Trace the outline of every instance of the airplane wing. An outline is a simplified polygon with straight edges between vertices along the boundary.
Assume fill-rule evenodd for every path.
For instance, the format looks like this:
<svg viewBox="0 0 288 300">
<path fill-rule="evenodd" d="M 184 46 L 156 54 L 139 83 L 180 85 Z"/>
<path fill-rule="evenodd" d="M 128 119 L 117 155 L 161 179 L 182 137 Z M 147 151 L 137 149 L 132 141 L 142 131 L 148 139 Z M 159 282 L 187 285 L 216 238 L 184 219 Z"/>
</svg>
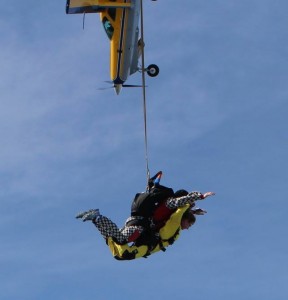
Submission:
<svg viewBox="0 0 288 300">
<path fill-rule="evenodd" d="M 74 14 L 93 13 L 97 13 L 102 11 L 106 9 L 107 8 L 127 8 L 131 7 L 131 3 L 125 3 L 123 0 L 119 1 L 112 2 L 105 0 L 67 0 L 66 5 L 66 14 Z"/>
</svg>

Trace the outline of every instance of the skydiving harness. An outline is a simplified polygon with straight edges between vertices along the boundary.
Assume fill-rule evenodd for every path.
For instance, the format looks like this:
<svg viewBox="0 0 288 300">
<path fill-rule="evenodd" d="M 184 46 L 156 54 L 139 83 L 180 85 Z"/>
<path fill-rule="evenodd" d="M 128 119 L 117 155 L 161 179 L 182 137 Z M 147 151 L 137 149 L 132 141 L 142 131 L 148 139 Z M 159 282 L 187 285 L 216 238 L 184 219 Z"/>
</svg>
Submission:
<svg viewBox="0 0 288 300">
<path fill-rule="evenodd" d="M 160 250 L 164 252 L 166 251 L 166 247 L 163 244 L 163 243 L 168 242 L 169 246 L 173 244 L 175 241 L 177 236 L 178 236 L 180 229 L 179 227 L 174 234 L 173 236 L 166 240 L 161 240 L 160 236 L 158 237 L 159 239 L 158 238 L 158 243 Z M 148 249 L 147 253 L 142 257 L 147 258 L 150 254 L 151 256 L 151 252 L 154 250 L 157 245 L 157 244 L 153 247 L 155 248 L 150 249 L 148 247 Z"/>
<path fill-rule="evenodd" d="M 131 208 L 131 216 L 126 222 L 126 226 L 137 225 L 141 226 L 146 229 L 141 235 L 134 243 L 135 246 L 147 245 L 148 249 L 146 253 L 143 257 L 148 257 L 153 251 L 157 246 L 164 252 L 166 251 L 164 244 L 172 245 L 176 239 L 179 233 L 180 228 L 177 229 L 173 236 L 166 240 L 161 240 L 159 233 L 155 231 L 155 225 L 152 220 L 153 212 L 158 206 L 160 204 L 167 199 L 174 196 L 174 191 L 170 188 L 168 188 L 159 184 L 162 175 L 162 171 L 160 171 L 155 175 L 149 179 L 146 192 L 137 194 L 136 195 Z"/>
<path fill-rule="evenodd" d="M 147 246 L 147 250 L 145 254 L 142 255 L 142 257 L 146 258 L 151 255 L 154 249 L 158 246 L 160 250 L 161 250 L 164 252 L 166 251 L 166 247 L 173 244 L 176 239 L 178 234 L 179 234 L 180 228 L 178 228 L 172 237 L 166 240 L 161 240 L 159 236 L 158 235 L 157 243 L 156 243 L 153 245 L 145 245 Z M 139 249 L 134 249 L 133 251 L 129 251 L 128 249 L 122 253 L 121 257 L 116 255 L 116 256 L 113 257 L 118 260 L 130 260 L 135 259 L 135 258 L 139 251 L 137 250 Z M 137 247 L 140 247 L 142 246 L 140 245 L 137 246 L 137 243 L 132 244 Z M 167 241 L 168 242 L 168 246 L 167 243 Z M 164 245 L 165 242 L 165 247 Z"/>
</svg>

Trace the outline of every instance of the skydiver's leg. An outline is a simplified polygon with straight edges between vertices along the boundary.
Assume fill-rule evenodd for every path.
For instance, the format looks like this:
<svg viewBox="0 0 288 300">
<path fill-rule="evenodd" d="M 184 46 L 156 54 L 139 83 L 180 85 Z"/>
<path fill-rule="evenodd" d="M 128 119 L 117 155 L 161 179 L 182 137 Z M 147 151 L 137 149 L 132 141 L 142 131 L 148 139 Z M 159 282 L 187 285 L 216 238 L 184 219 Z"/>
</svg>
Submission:
<svg viewBox="0 0 288 300">
<path fill-rule="evenodd" d="M 130 225 L 127 224 L 131 222 L 131 217 L 127 220 L 123 229 L 119 229 L 117 225 L 105 216 L 100 215 L 99 209 L 90 209 L 90 210 L 80 213 L 75 218 L 80 218 L 84 221 L 92 221 L 101 234 L 105 239 L 109 237 L 113 237 L 119 244 L 123 244 L 131 242 L 136 240 L 144 230 L 142 226 L 135 224 L 135 222 Z"/>
<path fill-rule="evenodd" d="M 140 236 L 144 229 L 142 226 L 138 226 L 134 225 L 136 226 L 125 226 L 125 227 L 121 229 L 121 234 L 126 237 L 127 242 L 132 242 L 134 241 Z"/>
<path fill-rule="evenodd" d="M 97 228 L 100 232 L 101 234 L 104 238 L 105 239 L 111 236 L 112 237 L 116 239 L 119 243 L 125 243 L 126 239 L 124 235 L 122 235 L 117 225 L 111 221 L 111 220 L 104 216 L 99 216 L 98 218 L 92 221 L 93 223 Z"/>
<path fill-rule="evenodd" d="M 141 226 L 126 226 L 121 229 L 119 229 L 117 225 L 105 216 L 99 216 L 98 218 L 92 221 L 97 228 L 105 239 L 108 237 L 113 237 L 120 244 L 128 243 L 136 240 L 140 235 L 143 231 L 143 227 Z"/>
<path fill-rule="evenodd" d="M 115 238 L 120 244 L 127 243 L 127 240 L 125 235 L 123 235 L 117 225 L 109 219 L 107 217 L 100 215 L 98 218 L 92 221 L 93 223 L 100 232 L 104 239 L 111 237 Z"/>
</svg>

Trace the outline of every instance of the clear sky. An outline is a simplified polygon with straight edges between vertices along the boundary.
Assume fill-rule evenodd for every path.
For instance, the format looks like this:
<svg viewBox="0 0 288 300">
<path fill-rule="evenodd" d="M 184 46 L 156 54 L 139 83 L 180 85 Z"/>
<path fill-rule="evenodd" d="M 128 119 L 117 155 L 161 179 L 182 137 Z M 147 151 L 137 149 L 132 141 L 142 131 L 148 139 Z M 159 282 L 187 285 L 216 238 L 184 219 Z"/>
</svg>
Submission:
<svg viewBox="0 0 288 300">
<path fill-rule="evenodd" d="M 75 219 L 76 212 L 96 207 L 121 227 L 129 214 L 130 205 L 135 193 L 144 190 L 146 181 L 143 114 L 141 89 L 123 89 L 119 97 L 110 89 L 101 91 L 97 88 L 109 86 L 104 80 L 109 80 L 109 42 L 96 15 L 86 15 L 85 30 L 82 29 L 82 15 L 65 15 L 65 1 L 1 1 L 0 36 L 0 102 L 0 202 L 0 300 L 129 299 L 266 300 L 286 300 L 288 296 L 287 228 L 288 136 L 287 124 L 288 104 L 288 3 L 284 0 L 220 0 L 144 1 L 146 64 L 157 63 L 161 69 L 157 78 L 147 78 L 147 110 L 149 165 L 151 174 L 163 170 L 162 184 L 177 189 L 215 191 L 217 195 L 197 204 L 209 213 L 199 217 L 194 227 L 182 233 L 180 239 L 164 253 L 158 253 L 146 259 L 122 262 L 114 260 L 102 238 L 91 223 L 83 223 Z M 128 79 L 128 84 L 141 84 L 140 73 Z"/>
</svg>

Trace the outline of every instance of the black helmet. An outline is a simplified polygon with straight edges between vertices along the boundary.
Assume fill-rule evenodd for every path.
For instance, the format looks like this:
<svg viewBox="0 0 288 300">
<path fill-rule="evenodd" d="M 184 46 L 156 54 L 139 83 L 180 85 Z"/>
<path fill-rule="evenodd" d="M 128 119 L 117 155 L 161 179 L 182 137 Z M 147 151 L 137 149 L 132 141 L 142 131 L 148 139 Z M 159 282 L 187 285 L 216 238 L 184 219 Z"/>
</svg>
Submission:
<svg viewBox="0 0 288 300">
<path fill-rule="evenodd" d="M 176 198 L 186 196 L 189 194 L 188 191 L 187 191 L 183 189 L 179 190 L 175 192 L 175 196 Z"/>
</svg>

